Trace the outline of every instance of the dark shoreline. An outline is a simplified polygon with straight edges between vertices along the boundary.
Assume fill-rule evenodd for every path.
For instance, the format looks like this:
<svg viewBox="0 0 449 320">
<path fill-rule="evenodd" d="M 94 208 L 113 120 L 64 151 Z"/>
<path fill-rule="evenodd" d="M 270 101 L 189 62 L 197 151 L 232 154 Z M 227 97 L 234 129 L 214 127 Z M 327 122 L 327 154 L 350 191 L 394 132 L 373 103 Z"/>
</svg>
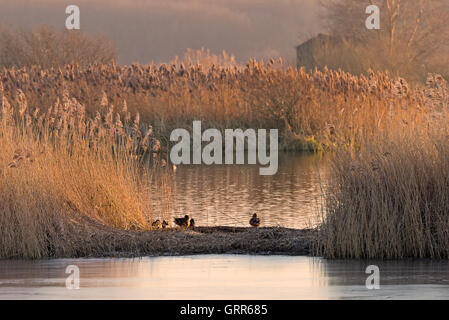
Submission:
<svg viewBox="0 0 449 320">
<path fill-rule="evenodd" d="M 216 227 L 197 227 L 193 230 L 185 230 L 178 228 L 172 228 L 159 230 L 141 231 L 106 230 L 99 232 L 92 233 L 79 244 L 77 250 L 66 253 L 62 252 L 56 248 L 48 258 L 82 258 L 121 257 L 126 258 L 148 256 L 176 256 L 202 254 L 245 254 L 268 255 L 288 255 L 305 256 L 311 254 L 312 242 L 316 235 L 316 230 L 308 229 L 292 229 L 277 227 L 251 228 L 218 226 Z"/>
</svg>

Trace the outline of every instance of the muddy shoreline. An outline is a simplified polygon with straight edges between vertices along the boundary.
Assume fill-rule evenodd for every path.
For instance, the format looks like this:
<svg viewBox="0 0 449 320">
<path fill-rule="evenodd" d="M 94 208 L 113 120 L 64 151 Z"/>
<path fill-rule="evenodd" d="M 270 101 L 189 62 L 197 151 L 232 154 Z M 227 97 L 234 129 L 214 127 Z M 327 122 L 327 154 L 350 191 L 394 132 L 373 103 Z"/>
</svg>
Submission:
<svg viewBox="0 0 449 320">
<path fill-rule="evenodd" d="M 193 230 L 185 230 L 177 228 L 171 228 L 159 230 L 143 231 L 128 231 L 108 230 L 92 233 L 79 244 L 77 250 L 65 253 L 57 248 L 53 252 L 48 258 L 76 258 L 99 257 L 125 257 L 156 256 L 173 256 L 203 254 L 231 254 L 286 255 L 310 255 L 313 240 L 316 235 L 316 230 L 308 229 L 292 229 L 277 227 L 251 228 L 218 226 L 216 227 L 197 227 Z"/>
</svg>

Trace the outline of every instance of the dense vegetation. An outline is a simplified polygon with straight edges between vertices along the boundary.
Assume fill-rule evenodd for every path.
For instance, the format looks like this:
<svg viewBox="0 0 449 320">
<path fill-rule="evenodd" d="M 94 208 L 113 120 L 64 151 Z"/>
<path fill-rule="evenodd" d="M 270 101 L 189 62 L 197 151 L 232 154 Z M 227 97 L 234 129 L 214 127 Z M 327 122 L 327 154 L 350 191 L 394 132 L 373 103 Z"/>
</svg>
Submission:
<svg viewBox="0 0 449 320">
<path fill-rule="evenodd" d="M 166 146 L 171 131 L 175 128 L 191 128 L 192 120 L 202 120 L 204 127 L 224 128 L 279 128 L 282 148 L 292 150 L 321 150 L 344 144 L 355 145 L 361 130 L 375 130 L 379 123 L 388 120 L 387 108 L 392 104 L 408 105 L 411 100 L 423 105 L 426 99 L 422 90 L 412 91 L 403 79 L 391 79 L 388 74 L 371 72 L 368 76 L 354 76 L 345 72 L 328 70 L 307 72 L 286 67 L 280 62 L 271 61 L 266 64 L 251 60 L 245 67 L 234 66 L 224 67 L 213 64 L 209 66 L 176 64 L 119 66 L 114 64 L 85 66 L 69 65 L 61 69 L 46 69 L 39 67 L 16 69 L 4 69 L 0 74 L 7 98 L 13 102 L 15 93 L 19 89 L 23 91 L 31 106 L 37 106 L 44 110 L 66 91 L 84 105 L 88 114 L 94 116 L 105 94 L 116 110 L 121 110 L 124 102 L 133 113 L 138 112 L 144 122 L 152 123 L 156 134 L 162 138 L 162 145 Z"/>
<path fill-rule="evenodd" d="M 325 192 L 326 206 L 315 252 L 330 257 L 370 258 L 431 257 L 448 257 L 449 224 L 447 191 L 449 187 L 448 138 L 448 90 L 442 76 L 430 75 L 426 87 L 412 90 L 403 79 L 391 79 L 387 74 L 371 72 L 367 78 L 331 70 L 308 72 L 285 67 L 279 62 L 271 61 L 267 64 L 251 60 L 246 67 L 231 66 L 173 65 L 124 66 L 95 64 L 87 67 L 68 65 L 61 69 L 26 68 L 2 70 L 0 142 L 0 195 L 1 257 L 37 257 L 77 255 L 85 238 L 104 228 L 119 230 L 151 230 L 152 208 L 148 201 L 153 193 L 166 195 L 169 172 L 157 169 L 163 162 L 159 154 L 167 145 L 167 138 L 172 128 L 190 128 L 192 120 L 198 119 L 215 128 L 280 128 L 283 145 L 296 150 L 324 150 L 333 155 L 331 177 Z"/>
<path fill-rule="evenodd" d="M 62 67 L 68 64 L 75 63 L 82 66 L 86 66 L 93 63 L 109 63 L 117 58 L 115 45 L 109 40 L 103 37 L 89 35 L 79 30 L 66 30 L 58 31 L 53 28 L 44 25 L 31 29 L 22 29 L 5 25 L 0 26 L 0 67 L 5 68 L 16 68 L 29 67 L 37 65 L 43 68 Z"/>
<path fill-rule="evenodd" d="M 160 142 L 153 135 L 151 126 L 140 124 L 138 115 L 132 119 L 128 111 L 124 108 L 125 120 L 121 120 L 120 113 L 115 113 L 105 97 L 95 117 L 86 115 L 84 106 L 66 92 L 44 112 L 31 106 L 22 90 L 16 91 L 15 104 L 11 105 L 5 95 L 6 90 L 1 87 L 0 142 L 0 258 L 37 258 L 53 256 L 71 256 L 78 255 L 83 242 L 90 243 L 90 237 L 101 234 L 105 229 L 136 230 L 150 230 L 154 211 L 151 200 L 167 196 L 165 180 L 170 173 L 162 169 L 164 159 L 160 156 Z M 162 208 L 157 208 L 157 215 L 163 214 Z M 92 245 L 97 248 L 104 245 L 100 242 Z"/>
</svg>

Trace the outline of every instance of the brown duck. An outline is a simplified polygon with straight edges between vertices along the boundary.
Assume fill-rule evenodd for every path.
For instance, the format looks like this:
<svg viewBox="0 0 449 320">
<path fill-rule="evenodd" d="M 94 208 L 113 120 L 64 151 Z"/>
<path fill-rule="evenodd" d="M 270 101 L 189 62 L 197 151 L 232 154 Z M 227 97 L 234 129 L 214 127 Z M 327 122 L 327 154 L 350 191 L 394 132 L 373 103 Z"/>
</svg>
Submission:
<svg viewBox="0 0 449 320">
<path fill-rule="evenodd" d="M 258 227 L 260 226 L 260 222 L 261 222 L 260 218 L 258 218 L 256 213 L 255 212 L 249 222 L 252 227 Z"/>
<path fill-rule="evenodd" d="M 184 215 L 186 216 L 183 218 L 174 218 L 174 221 L 176 225 L 187 228 L 190 226 L 190 219 L 188 215 Z"/>
<path fill-rule="evenodd" d="M 160 220 L 159 219 L 155 220 L 152 224 L 152 228 L 155 229 L 160 229 L 162 228 L 162 224 Z"/>
</svg>

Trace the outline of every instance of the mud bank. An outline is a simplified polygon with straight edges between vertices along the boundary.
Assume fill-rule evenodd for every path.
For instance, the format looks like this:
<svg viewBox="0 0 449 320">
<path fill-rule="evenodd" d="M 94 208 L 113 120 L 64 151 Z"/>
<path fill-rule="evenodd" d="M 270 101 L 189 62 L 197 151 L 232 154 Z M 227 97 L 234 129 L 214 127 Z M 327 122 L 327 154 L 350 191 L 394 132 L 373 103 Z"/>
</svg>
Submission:
<svg viewBox="0 0 449 320">
<path fill-rule="evenodd" d="M 146 256 L 208 254 L 222 254 L 227 253 L 273 255 L 283 254 L 288 255 L 309 255 L 311 251 L 311 244 L 316 234 L 315 230 L 307 229 L 301 230 L 276 227 L 254 228 L 218 227 L 198 227 L 193 230 L 187 230 L 171 228 L 162 230 L 142 231 L 121 231 L 103 230 L 103 232 L 95 232 L 84 238 L 84 241 L 78 243 L 78 249 L 67 255 L 56 248 L 50 258 L 73 257 L 131 257 Z"/>
</svg>

